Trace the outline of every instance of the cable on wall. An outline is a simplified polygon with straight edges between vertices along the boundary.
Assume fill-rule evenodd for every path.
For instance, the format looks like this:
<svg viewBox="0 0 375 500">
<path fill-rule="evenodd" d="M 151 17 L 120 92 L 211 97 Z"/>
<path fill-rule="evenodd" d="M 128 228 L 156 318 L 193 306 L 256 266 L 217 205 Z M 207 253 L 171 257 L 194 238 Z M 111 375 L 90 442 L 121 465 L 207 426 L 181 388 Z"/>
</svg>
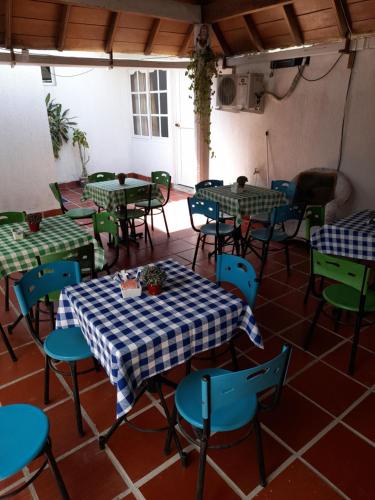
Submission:
<svg viewBox="0 0 375 500">
<path fill-rule="evenodd" d="M 84 75 L 93 71 L 97 68 L 93 67 L 88 70 L 84 71 L 83 72 L 72 75 L 59 75 L 55 73 L 56 78 L 57 77 L 64 78 L 71 78 Z"/>
<path fill-rule="evenodd" d="M 301 66 L 298 66 L 298 72 L 300 75 L 300 77 L 306 81 L 311 82 L 315 82 L 321 80 L 330 74 L 333 69 L 334 69 L 341 59 L 343 57 L 344 53 L 341 53 L 337 59 L 330 68 L 329 68 L 327 72 L 320 76 L 315 78 L 308 78 L 303 75 L 303 71 L 301 71 Z"/>
<path fill-rule="evenodd" d="M 279 101 L 286 99 L 292 95 L 301 79 L 304 70 L 306 66 L 305 64 L 302 65 L 302 69 L 300 72 L 300 66 L 289 88 L 285 94 L 281 96 L 278 95 L 272 92 L 268 91 L 267 90 L 262 93 L 262 95 L 268 95 Z"/>
</svg>

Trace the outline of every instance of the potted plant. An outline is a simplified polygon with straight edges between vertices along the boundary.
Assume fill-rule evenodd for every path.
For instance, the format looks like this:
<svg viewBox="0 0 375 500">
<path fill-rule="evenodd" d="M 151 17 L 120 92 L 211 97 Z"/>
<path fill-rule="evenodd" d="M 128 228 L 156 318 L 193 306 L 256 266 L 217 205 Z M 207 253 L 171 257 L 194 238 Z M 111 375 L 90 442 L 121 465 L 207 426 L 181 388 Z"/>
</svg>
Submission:
<svg viewBox="0 0 375 500">
<path fill-rule="evenodd" d="M 40 227 L 40 223 L 42 219 L 42 215 L 39 213 L 35 213 L 33 214 L 29 214 L 26 216 L 26 220 L 28 224 L 29 228 L 31 232 L 35 232 L 39 231 Z"/>
<path fill-rule="evenodd" d="M 149 265 L 144 268 L 141 275 L 142 282 L 145 284 L 148 291 L 151 295 L 156 295 L 160 293 L 162 288 L 163 283 L 166 277 L 165 271 L 159 267 L 154 265 Z"/>
<path fill-rule="evenodd" d="M 76 127 L 73 131 L 73 146 L 78 145 L 82 169 L 81 176 L 81 183 L 83 186 L 87 183 L 88 177 L 86 166 L 90 159 L 87 152 L 89 145 L 87 139 L 86 132 L 82 131 Z"/>
<path fill-rule="evenodd" d="M 126 174 L 124 173 L 119 173 L 117 177 L 120 185 L 124 185 L 125 184 Z"/>
<path fill-rule="evenodd" d="M 237 179 L 237 183 L 240 188 L 244 188 L 246 183 L 247 181 L 248 183 L 248 178 L 245 176 L 239 176 Z"/>
<path fill-rule="evenodd" d="M 68 115 L 70 109 L 63 110 L 61 104 L 57 103 L 52 99 L 50 94 L 48 94 L 45 99 L 51 138 L 54 157 L 58 160 L 61 148 L 64 142 L 67 143 L 69 139 L 69 131 L 76 123 Z"/>
</svg>

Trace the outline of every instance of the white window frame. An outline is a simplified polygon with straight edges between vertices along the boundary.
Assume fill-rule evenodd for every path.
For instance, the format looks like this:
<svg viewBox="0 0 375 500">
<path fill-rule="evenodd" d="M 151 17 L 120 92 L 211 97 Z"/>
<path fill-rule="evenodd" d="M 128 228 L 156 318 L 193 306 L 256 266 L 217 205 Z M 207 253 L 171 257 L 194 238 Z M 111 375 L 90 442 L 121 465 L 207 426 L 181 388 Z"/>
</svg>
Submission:
<svg viewBox="0 0 375 500">
<path fill-rule="evenodd" d="M 55 68 L 51 66 L 43 65 L 43 66 L 48 67 L 50 68 L 51 76 L 51 82 L 46 82 L 48 81 L 43 80 L 42 70 L 42 65 L 41 68 L 41 73 L 42 81 L 43 85 L 48 86 L 56 86 L 56 81 Z"/>
<path fill-rule="evenodd" d="M 170 129 L 169 118 L 170 102 L 169 94 L 170 88 L 169 73 L 167 70 L 138 68 L 131 72 L 129 76 L 130 80 L 130 94 L 131 118 L 132 136 L 134 139 L 160 140 L 164 141 L 170 139 Z M 160 135 L 156 136 L 152 135 L 152 117 L 157 116 L 159 119 L 159 131 L 161 135 L 161 117 L 167 117 L 167 124 L 168 136 L 164 137 Z M 147 110 L 147 115 L 143 113 L 133 113 L 133 95 L 139 95 L 141 94 L 146 94 Z M 134 123 L 134 117 L 138 116 L 140 117 L 147 116 L 148 130 L 148 135 L 135 134 Z M 131 77 L 139 72 L 145 74 L 146 86 L 146 90 L 139 92 L 139 85 L 136 91 L 133 91 L 131 87 Z M 159 113 L 151 113 L 151 94 L 158 94 L 158 105 Z M 166 83 L 167 87 L 166 90 L 159 90 L 159 71 L 166 71 Z M 160 94 L 163 93 L 167 95 L 167 114 L 161 113 L 160 102 Z M 150 73 L 155 71 L 157 71 L 157 90 L 150 90 Z M 142 122 L 141 125 L 141 132 L 143 132 L 142 127 Z M 137 76 L 137 86 L 138 84 L 138 74 Z M 140 99 L 139 102 L 139 112 L 140 108 Z"/>
</svg>

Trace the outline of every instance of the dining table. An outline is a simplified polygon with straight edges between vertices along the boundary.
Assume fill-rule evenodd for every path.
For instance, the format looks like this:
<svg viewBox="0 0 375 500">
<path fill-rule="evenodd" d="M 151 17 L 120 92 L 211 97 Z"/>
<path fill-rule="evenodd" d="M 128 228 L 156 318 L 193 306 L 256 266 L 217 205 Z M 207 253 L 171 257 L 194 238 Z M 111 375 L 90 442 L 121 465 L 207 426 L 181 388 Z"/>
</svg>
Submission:
<svg viewBox="0 0 375 500">
<path fill-rule="evenodd" d="M 15 272 L 28 271 L 37 265 L 37 257 L 67 250 L 72 250 L 93 242 L 95 250 L 95 263 L 97 268 L 102 268 L 105 261 L 104 251 L 98 244 L 94 237 L 82 227 L 76 223 L 66 215 L 59 215 L 53 217 L 43 218 L 40 224 L 40 230 L 36 232 L 30 232 L 27 222 L 0 225 L 0 278 Z M 24 238 L 15 240 L 13 234 L 13 229 L 21 230 Z"/>
<path fill-rule="evenodd" d="M 313 232 L 310 239 L 311 247 L 323 253 L 345 257 L 360 260 L 375 261 L 375 211 L 370 209 L 360 211 L 338 220 L 329 224 L 325 224 L 321 227 Z"/>
<path fill-rule="evenodd" d="M 120 207 L 126 204 L 126 196 L 125 191 L 138 186 L 152 185 L 152 190 L 151 197 L 163 200 L 163 197 L 159 187 L 155 184 L 144 180 L 126 177 L 124 184 L 120 184 L 118 179 L 106 181 L 102 181 L 93 183 L 87 183 L 84 188 L 82 193 L 81 200 L 84 201 L 89 199 L 93 200 L 95 204 L 111 212 L 116 211 Z"/>
<path fill-rule="evenodd" d="M 191 359 L 195 354 L 215 348 L 228 341 L 239 329 L 245 331 L 252 342 L 258 347 L 263 348 L 262 338 L 251 309 L 243 300 L 174 260 L 166 260 L 155 263 L 167 273 L 162 292 L 158 295 L 152 295 L 144 291 L 140 297 L 122 298 L 118 274 L 102 277 L 64 288 L 61 293 L 56 319 L 56 328 L 80 327 L 93 355 L 103 367 L 116 390 L 116 427 L 132 408 L 137 399 L 137 392 L 144 382 Z M 127 271 L 129 279 L 135 277 L 139 268 Z"/>
</svg>

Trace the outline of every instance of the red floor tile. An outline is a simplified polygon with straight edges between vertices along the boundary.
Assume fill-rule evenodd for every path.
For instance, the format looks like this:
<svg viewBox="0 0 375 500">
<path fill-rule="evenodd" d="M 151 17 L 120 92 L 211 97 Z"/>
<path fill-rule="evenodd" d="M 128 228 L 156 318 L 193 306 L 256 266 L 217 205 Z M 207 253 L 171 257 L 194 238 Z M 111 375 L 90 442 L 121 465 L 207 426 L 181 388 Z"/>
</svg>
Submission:
<svg viewBox="0 0 375 500">
<path fill-rule="evenodd" d="M 359 340 L 360 345 L 367 348 L 374 352 L 375 352 L 375 325 L 373 325 L 369 327 L 362 330 L 360 334 L 360 342 Z"/>
<path fill-rule="evenodd" d="M 325 482 L 316 474 L 299 460 L 295 460 L 265 488 L 254 498 L 262 500 L 336 500 L 343 497 L 337 493 Z"/>
<path fill-rule="evenodd" d="M 195 497 L 196 482 L 198 467 L 198 453 L 192 452 L 189 456 L 189 466 L 184 469 L 178 461 L 140 488 L 141 492 L 147 500 L 164 500 L 169 499 L 190 500 Z M 238 499 L 239 497 L 209 465 L 206 468 L 204 500 L 212 500 L 223 499 L 227 500 Z"/>
<path fill-rule="evenodd" d="M 374 423 L 375 407 L 375 394 L 373 392 L 368 396 L 345 417 L 344 421 L 358 431 L 371 440 L 375 442 L 375 427 Z"/>
<path fill-rule="evenodd" d="M 256 320 L 260 325 L 265 327 L 274 333 L 278 333 L 299 321 L 300 321 L 300 317 L 282 308 L 275 303 L 274 302 L 270 302 L 258 308 L 256 314 Z"/>
<path fill-rule="evenodd" d="M 44 368 L 44 357 L 43 355 L 34 343 L 21 347 L 16 350 L 16 354 L 19 361 L 13 362 L 7 352 L 3 353 L 0 357 L 1 360 L 0 365 L 0 385 L 11 382 L 30 373 Z"/>
<path fill-rule="evenodd" d="M 105 451 L 100 451 L 96 440 L 94 442 L 86 446 L 65 458 L 58 463 L 59 468 L 71 499 L 90 500 L 94 498 L 101 499 L 112 499 L 117 495 L 126 490 L 127 486 L 110 461 Z M 45 470 L 42 474 L 34 483 L 38 495 L 40 500 L 50 500 L 55 498 L 59 498 L 56 484 L 50 470 Z"/>
<path fill-rule="evenodd" d="M 294 290 L 289 293 L 283 296 L 278 298 L 277 303 L 282 306 L 291 311 L 305 318 L 311 317 L 314 313 L 316 309 L 318 302 L 314 297 L 310 296 L 308 301 L 306 305 L 304 303 L 304 292 L 300 290 Z"/>
<path fill-rule="evenodd" d="M 288 275 L 286 268 L 271 275 L 271 278 L 286 284 L 291 287 L 299 289 L 301 286 L 304 294 L 307 283 L 306 274 L 299 271 L 293 268 Z"/>
<path fill-rule="evenodd" d="M 318 326 L 316 326 L 308 350 L 305 352 L 310 352 L 317 356 L 319 356 L 336 346 L 341 342 L 343 342 L 343 338 L 337 335 L 332 332 Z M 295 344 L 303 348 L 306 336 L 308 332 L 311 322 L 309 321 L 305 321 L 298 324 L 283 332 L 282 336 L 288 339 Z"/>
<path fill-rule="evenodd" d="M 306 444 L 317 434 L 332 421 L 332 418 L 319 408 L 289 387 L 285 387 L 278 407 L 271 411 L 265 411 L 260 413 L 260 420 L 278 436 L 292 448 L 297 450 Z"/>
<path fill-rule="evenodd" d="M 318 362 L 303 372 L 289 383 L 293 387 L 335 415 L 339 415 L 365 391 L 364 387 L 347 377 L 326 365 L 320 362 Z"/>
<path fill-rule="evenodd" d="M 287 285 L 271 278 L 272 277 L 267 277 L 262 280 L 260 287 L 259 286 L 258 293 L 262 296 L 268 299 L 276 299 L 281 296 L 289 292 L 292 289 Z"/>
<path fill-rule="evenodd" d="M 305 453 L 303 457 L 325 476 L 336 485 L 349 497 L 353 499 L 370 499 L 374 497 L 375 485 L 375 477 L 373 467 L 375 459 L 375 448 L 371 446 L 343 426 L 339 424 L 323 437 L 309 450 Z"/>
</svg>

